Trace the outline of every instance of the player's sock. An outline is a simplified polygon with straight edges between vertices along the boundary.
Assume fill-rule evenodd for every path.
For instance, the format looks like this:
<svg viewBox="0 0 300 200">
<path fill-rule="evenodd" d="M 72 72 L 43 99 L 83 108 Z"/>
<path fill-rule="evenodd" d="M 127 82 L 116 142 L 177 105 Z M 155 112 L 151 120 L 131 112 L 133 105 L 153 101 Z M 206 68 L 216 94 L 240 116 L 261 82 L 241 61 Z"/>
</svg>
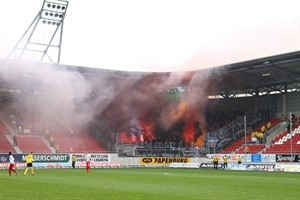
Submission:
<svg viewBox="0 0 300 200">
<path fill-rule="evenodd" d="M 24 173 L 25 176 L 27 174 L 28 168 L 27 166 Z"/>
</svg>

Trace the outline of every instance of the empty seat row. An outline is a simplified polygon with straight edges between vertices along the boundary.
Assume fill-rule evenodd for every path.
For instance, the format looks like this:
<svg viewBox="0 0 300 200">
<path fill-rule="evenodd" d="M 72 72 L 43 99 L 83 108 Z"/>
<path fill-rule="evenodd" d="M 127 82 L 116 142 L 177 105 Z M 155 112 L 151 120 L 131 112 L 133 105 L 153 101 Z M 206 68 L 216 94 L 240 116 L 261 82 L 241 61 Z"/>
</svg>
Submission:
<svg viewBox="0 0 300 200">
<path fill-rule="evenodd" d="M 17 143 L 18 146 L 23 153 L 27 153 L 32 151 L 36 153 L 52 153 L 51 149 L 50 149 L 40 136 L 21 135 L 20 135 L 16 137 Z"/>
</svg>

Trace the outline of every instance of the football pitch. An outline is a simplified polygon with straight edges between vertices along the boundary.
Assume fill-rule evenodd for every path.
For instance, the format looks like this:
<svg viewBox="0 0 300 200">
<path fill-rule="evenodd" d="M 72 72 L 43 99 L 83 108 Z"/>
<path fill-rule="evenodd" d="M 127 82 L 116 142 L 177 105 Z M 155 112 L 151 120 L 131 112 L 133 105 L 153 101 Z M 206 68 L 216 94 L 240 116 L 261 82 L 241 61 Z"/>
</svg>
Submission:
<svg viewBox="0 0 300 200">
<path fill-rule="evenodd" d="M 125 169 L 92 169 L 90 173 L 86 173 L 84 169 L 36 169 L 36 176 L 31 176 L 30 170 L 26 177 L 22 174 L 24 170 L 19 170 L 19 175 L 7 176 L 7 170 L 0 170 L 0 199 L 3 200 L 33 200 L 37 199 L 42 200 L 83 200 L 87 199 L 116 200 L 120 199 L 137 200 L 169 200 L 220 199 L 224 200 L 243 199 L 248 199 L 255 200 L 260 199 L 285 200 L 300 199 L 300 173 L 267 172 L 255 171 L 231 171 L 207 169 L 180 169 L 158 168 L 137 168 Z"/>
</svg>

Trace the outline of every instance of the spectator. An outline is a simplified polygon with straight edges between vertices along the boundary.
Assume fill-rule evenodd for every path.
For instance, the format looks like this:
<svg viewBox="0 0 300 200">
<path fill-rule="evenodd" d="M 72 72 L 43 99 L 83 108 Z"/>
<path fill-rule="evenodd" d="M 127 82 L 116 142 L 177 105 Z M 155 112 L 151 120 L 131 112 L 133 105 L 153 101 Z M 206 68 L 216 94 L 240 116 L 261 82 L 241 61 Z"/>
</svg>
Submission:
<svg viewBox="0 0 300 200">
<path fill-rule="evenodd" d="M 255 131 L 253 131 L 251 135 L 251 140 L 253 144 L 255 144 L 257 140 L 257 132 Z"/>
<path fill-rule="evenodd" d="M 247 146 L 245 146 L 244 150 L 245 154 L 248 154 L 249 152 L 249 147 Z"/>
<path fill-rule="evenodd" d="M 289 134 L 291 130 L 291 126 L 290 121 L 288 121 L 286 129 Z"/>
<path fill-rule="evenodd" d="M 269 121 L 267 124 L 267 130 L 270 130 L 272 126 L 271 122 Z"/>
<path fill-rule="evenodd" d="M 293 112 L 291 115 L 292 127 L 295 126 L 296 122 L 297 122 L 297 118 Z"/>
<path fill-rule="evenodd" d="M 70 137 L 73 137 L 74 133 L 73 129 L 70 129 L 69 134 L 70 132 Z"/>
<path fill-rule="evenodd" d="M 59 145 L 56 145 L 55 148 L 55 152 L 58 153 L 59 153 Z"/>
<path fill-rule="evenodd" d="M 13 137 L 13 146 L 17 146 L 17 139 L 15 134 Z"/>
<path fill-rule="evenodd" d="M 281 121 L 283 122 L 287 120 L 285 115 L 283 113 L 281 116 Z"/>
<path fill-rule="evenodd" d="M 260 144 L 263 144 L 265 135 L 267 134 L 265 133 L 261 133 L 260 136 Z"/>
<path fill-rule="evenodd" d="M 257 135 L 258 140 L 259 144 L 262 144 L 263 139 L 264 135 L 264 133 L 263 132 L 259 132 Z"/>
<path fill-rule="evenodd" d="M 50 141 L 50 133 L 48 127 L 45 132 L 45 137 L 47 141 Z"/>
<path fill-rule="evenodd" d="M 269 133 L 270 132 L 265 132 L 267 133 L 263 135 L 262 143 L 266 143 L 267 137 Z"/>
<path fill-rule="evenodd" d="M 54 145 L 54 140 L 53 136 L 50 136 L 50 147 L 53 147 Z"/>
<path fill-rule="evenodd" d="M 20 125 L 18 128 L 19 134 L 20 134 L 24 133 L 22 131 L 22 127 Z"/>
<path fill-rule="evenodd" d="M 261 128 L 261 132 L 264 133 L 265 133 L 266 129 L 265 125 L 264 124 Z"/>
</svg>

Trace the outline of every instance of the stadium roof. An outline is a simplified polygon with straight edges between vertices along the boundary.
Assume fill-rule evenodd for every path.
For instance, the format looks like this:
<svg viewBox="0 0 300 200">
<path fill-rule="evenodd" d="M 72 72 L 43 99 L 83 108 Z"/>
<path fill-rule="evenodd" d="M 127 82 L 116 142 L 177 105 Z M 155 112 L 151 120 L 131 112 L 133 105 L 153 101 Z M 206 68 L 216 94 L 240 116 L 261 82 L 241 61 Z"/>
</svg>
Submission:
<svg viewBox="0 0 300 200">
<path fill-rule="evenodd" d="M 295 52 L 257 59 L 249 61 L 234 64 L 227 66 L 225 66 L 227 71 L 231 73 L 237 73 L 245 79 L 246 83 L 246 88 L 253 87 L 258 87 L 275 85 L 285 83 L 289 83 L 300 82 L 300 51 Z"/>
<path fill-rule="evenodd" d="M 226 76 L 218 83 L 220 91 L 221 92 L 225 93 L 226 90 L 228 92 L 233 91 L 244 90 L 244 92 L 249 93 L 254 95 L 259 92 L 263 91 L 267 93 L 271 91 L 276 91 L 281 92 L 290 88 L 293 88 L 299 91 L 300 85 L 300 51 L 260 58 L 253 60 L 232 64 L 215 68 L 214 72 L 217 76 L 221 74 Z"/>
<path fill-rule="evenodd" d="M 214 85 L 213 90 L 209 91 L 210 95 L 220 95 L 224 97 L 237 97 L 237 94 L 248 94 L 249 96 L 264 95 L 270 94 L 275 91 L 278 93 L 286 93 L 290 88 L 291 92 L 300 91 L 300 51 L 288 53 L 241 62 L 203 70 L 211 70 L 213 76 L 216 80 Z M 152 74 L 148 72 L 132 72 L 112 70 L 89 68 L 77 66 L 64 66 L 63 67 L 72 71 L 77 71 L 88 76 L 90 75 L 94 76 L 103 75 L 111 75 L 117 77 L 139 77 Z M 168 76 L 169 73 L 156 72 L 156 76 Z M 192 72 L 201 72 L 201 70 Z M 5 62 L 1 62 L 1 64 Z"/>
</svg>

